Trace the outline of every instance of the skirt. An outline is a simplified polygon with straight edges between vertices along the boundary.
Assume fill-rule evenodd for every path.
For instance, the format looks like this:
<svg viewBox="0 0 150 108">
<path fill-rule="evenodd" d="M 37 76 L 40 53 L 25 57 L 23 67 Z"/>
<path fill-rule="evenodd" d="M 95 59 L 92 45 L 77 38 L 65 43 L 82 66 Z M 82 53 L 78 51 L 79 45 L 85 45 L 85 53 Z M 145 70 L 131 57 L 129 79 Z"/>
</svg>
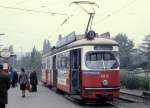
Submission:
<svg viewBox="0 0 150 108">
<path fill-rule="evenodd" d="M 20 90 L 25 90 L 26 88 L 26 84 L 20 84 Z"/>
</svg>

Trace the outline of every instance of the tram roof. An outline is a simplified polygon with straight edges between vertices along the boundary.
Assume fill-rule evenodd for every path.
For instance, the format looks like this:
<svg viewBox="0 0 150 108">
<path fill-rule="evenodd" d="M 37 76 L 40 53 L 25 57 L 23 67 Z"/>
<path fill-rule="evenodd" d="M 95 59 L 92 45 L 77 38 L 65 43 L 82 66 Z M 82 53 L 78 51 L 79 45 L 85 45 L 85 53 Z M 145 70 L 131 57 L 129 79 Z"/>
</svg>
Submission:
<svg viewBox="0 0 150 108">
<path fill-rule="evenodd" d="M 72 48 L 85 46 L 96 45 L 117 45 L 118 47 L 118 43 L 115 41 L 111 39 L 105 38 L 96 37 L 92 40 L 88 40 L 85 38 L 80 39 L 75 41 L 71 43 L 66 45 L 59 48 L 55 48 L 48 53 L 46 54 L 43 55 L 46 56 L 52 55 L 59 52 Z"/>
</svg>

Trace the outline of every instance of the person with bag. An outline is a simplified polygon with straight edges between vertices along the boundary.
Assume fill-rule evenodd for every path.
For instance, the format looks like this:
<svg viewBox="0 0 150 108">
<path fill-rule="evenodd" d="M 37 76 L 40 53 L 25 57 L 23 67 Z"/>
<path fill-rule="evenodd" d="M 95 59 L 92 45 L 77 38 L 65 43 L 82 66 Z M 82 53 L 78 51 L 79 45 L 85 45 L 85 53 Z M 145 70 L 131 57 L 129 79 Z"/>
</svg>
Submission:
<svg viewBox="0 0 150 108">
<path fill-rule="evenodd" d="M 21 74 L 19 76 L 20 90 L 22 91 L 22 95 L 23 99 L 25 96 L 25 92 L 26 88 L 29 84 L 29 82 L 27 74 L 25 72 L 24 68 L 21 68 Z"/>
<path fill-rule="evenodd" d="M 6 104 L 8 104 L 8 90 L 10 87 L 10 81 L 9 76 L 7 72 L 3 71 L 3 65 L 0 64 L 0 108 L 5 108 Z"/>
<path fill-rule="evenodd" d="M 34 71 L 30 73 L 30 83 L 32 87 L 31 92 L 37 92 L 37 85 L 38 83 L 36 71 L 34 69 Z"/>
</svg>

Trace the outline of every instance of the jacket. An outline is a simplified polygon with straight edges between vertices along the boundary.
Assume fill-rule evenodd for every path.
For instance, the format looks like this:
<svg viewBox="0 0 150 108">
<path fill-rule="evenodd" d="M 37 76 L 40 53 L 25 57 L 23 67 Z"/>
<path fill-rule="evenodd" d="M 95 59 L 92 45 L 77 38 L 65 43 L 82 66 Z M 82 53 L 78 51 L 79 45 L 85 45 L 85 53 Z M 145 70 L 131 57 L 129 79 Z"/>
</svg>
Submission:
<svg viewBox="0 0 150 108">
<path fill-rule="evenodd" d="M 28 84 L 29 82 L 27 74 L 22 72 L 19 76 L 19 83 L 22 84 Z"/>
<path fill-rule="evenodd" d="M 37 85 L 38 83 L 36 72 L 31 72 L 30 77 L 30 84 L 33 85 Z"/>
<path fill-rule="evenodd" d="M 10 80 L 8 75 L 3 75 L 1 72 L 0 75 L 0 105 L 3 105 L 8 103 L 8 92 L 7 92 L 10 87 Z"/>
</svg>

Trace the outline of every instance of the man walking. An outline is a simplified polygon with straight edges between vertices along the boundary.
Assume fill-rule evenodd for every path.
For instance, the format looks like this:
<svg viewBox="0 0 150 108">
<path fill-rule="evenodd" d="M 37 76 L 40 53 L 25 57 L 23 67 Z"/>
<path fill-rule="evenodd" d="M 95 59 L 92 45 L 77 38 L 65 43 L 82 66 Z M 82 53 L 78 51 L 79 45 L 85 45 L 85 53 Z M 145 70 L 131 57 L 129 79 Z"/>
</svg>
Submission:
<svg viewBox="0 0 150 108">
<path fill-rule="evenodd" d="M 7 74 L 4 70 L 3 72 L 3 65 L 0 64 L 0 108 L 5 108 L 5 106 L 8 102 L 8 92 L 7 92 L 10 87 L 10 81 L 8 73 Z"/>
</svg>

